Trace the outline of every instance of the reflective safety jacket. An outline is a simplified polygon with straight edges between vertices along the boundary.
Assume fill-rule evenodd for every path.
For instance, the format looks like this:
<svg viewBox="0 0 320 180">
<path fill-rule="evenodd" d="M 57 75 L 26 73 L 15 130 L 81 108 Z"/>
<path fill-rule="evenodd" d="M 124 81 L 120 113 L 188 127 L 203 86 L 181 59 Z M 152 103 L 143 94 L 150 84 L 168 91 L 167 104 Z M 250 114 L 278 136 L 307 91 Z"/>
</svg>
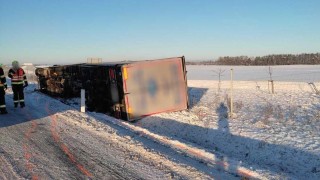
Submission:
<svg viewBox="0 0 320 180">
<path fill-rule="evenodd" d="M 8 73 L 9 78 L 11 78 L 11 83 L 12 85 L 16 85 L 20 84 L 24 85 L 24 82 L 27 82 L 27 80 L 24 70 L 21 68 L 20 68 L 17 70 L 10 69 Z"/>
<path fill-rule="evenodd" d="M 6 80 L 3 69 L 0 67 L 0 88 L 4 87 L 6 84 Z"/>
</svg>

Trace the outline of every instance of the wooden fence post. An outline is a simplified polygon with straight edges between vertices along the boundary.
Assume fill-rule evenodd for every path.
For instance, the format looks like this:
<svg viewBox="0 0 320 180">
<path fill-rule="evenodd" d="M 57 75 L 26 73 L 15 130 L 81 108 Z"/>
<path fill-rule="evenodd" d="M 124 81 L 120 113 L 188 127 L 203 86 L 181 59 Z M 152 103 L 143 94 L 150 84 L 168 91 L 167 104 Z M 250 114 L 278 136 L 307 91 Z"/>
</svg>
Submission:
<svg viewBox="0 0 320 180">
<path fill-rule="evenodd" d="M 229 114 L 230 118 L 233 118 L 233 69 L 231 69 L 231 77 L 230 92 L 230 116 Z"/>
</svg>

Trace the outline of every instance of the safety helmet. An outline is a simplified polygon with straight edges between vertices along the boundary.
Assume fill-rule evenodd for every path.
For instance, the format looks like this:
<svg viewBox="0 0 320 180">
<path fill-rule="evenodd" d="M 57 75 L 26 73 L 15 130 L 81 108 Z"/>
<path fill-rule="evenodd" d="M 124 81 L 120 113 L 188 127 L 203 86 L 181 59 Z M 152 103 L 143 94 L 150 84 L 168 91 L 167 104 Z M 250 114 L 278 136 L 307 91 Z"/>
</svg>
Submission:
<svg viewBox="0 0 320 180">
<path fill-rule="evenodd" d="M 12 67 L 15 69 L 19 69 L 19 62 L 15 60 L 12 62 Z"/>
<path fill-rule="evenodd" d="M 12 63 L 12 65 L 17 65 L 18 64 L 19 66 L 19 62 L 16 60 L 15 59 Z"/>
</svg>

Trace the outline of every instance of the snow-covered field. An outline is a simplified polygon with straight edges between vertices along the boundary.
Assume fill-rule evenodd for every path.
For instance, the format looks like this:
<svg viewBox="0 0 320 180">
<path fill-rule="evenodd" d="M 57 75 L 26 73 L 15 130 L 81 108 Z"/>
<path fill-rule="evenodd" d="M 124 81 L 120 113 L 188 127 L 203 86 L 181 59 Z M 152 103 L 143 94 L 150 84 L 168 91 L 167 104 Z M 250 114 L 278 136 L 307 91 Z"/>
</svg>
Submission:
<svg viewBox="0 0 320 180">
<path fill-rule="evenodd" d="M 234 79 L 238 81 L 263 81 L 269 79 L 269 66 L 207 66 L 195 65 L 187 66 L 188 76 L 188 80 L 218 80 L 216 72 L 220 69 L 226 71 L 222 75 L 221 80 L 230 80 L 230 69 L 233 68 L 234 70 Z M 320 82 L 320 65 L 285 65 L 283 66 L 271 66 L 272 71 L 273 75 L 273 79 L 277 81 L 296 82 Z"/>
<path fill-rule="evenodd" d="M 278 66 L 273 68 L 275 84 L 275 93 L 271 94 L 268 85 L 267 67 L 235 67 L 235 80 L 233 85 L 234 105 L 234 112 L 231 119 L 229 111 L 231 94 L 228 70 L 232 67 L 227 67 L 219 91 L 217 78 L 212 70 L 217 70 L 217 66 L 188 66 L 188 86 L 190 109 L 178 112 L 164 113 L 150 116 L 133 123 L 123 121 L 98 113 L 79 113 L 79 99 L 73 99 L 65 101 L 69 106 L 40 94 L 34 93 L 29 94 L 29 101 L 40 98 L 40 107 L 50 102 L 50 111 L 54 112 L 60 123 L 74 124 L 78 128 L 59 129 L 66 138 L 64 140 L 76 149 L 76 145 L 72 145 L 72 141 L 67 140 L 69 134 L 74 139 L 87 137 L 84 143 L 94 141 L 85 134 L 77 133 L 77 129 L 91 132 L 101 137 L 98 142 L 121 142 L 117 147 L 125 148 L 127 152 L 117 158 L 113 157 L 115 162 L 128 163 L 128 167 L 134 168 L 134 160 L 141 168 L 142 178 L 152 179 L 152 173 L 146 170 L 146 165 L 158 170 L 154 179 L 194 179 L 197 175 L 199 179 L 213 178 L 222 179 L 249 177 L 260 179 L 320 179 L 320 95 L 316 94 L 307 82 L 313 82 L 320 90 L 320 66 Z M 30 103 L 36 108 L 39 100 Z M 102 148 L 98 147 L 99 153 L 103 153 Z M 95 147 L 100 144 L 96 141 Z M 79 152 L 85 152 L 86 148 Z M 127 161 L 124 157 L 130 157 Z"/>
</svg>

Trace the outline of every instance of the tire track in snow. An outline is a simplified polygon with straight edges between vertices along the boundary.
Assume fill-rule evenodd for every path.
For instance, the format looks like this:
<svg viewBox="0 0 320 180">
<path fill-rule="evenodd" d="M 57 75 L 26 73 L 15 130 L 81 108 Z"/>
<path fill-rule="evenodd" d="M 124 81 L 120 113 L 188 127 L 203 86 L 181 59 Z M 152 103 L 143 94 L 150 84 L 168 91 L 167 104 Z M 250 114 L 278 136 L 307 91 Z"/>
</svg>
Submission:
<svg viewBox="0 0 320 180">
<path fill-rule="evenodd" d="M 23 179 L 21 178 L 20 178 L 18 174 L 17 174 L 13 168 L 11 163 L 7 160 L 5 156 L 4 156 L 1 154 L 5 152 L 1 152 L 1 148 L 0 150 L 0 165 L 1 163 L 0 170 L 0 179 L 2 180 L 19 179 Z"/>
<path fill-rule="evenodd" d="M 51 119 L 51 126 L 50 128 L 51 134 L 55 142 L 56 143 L 57 143 L 60 148 L 68 158 L 77 168 L 82 174 L 90 178 L 93 176 L 83 165 L 77 162 L 76 158 L 70 150 L 64 143 L 60 141 L 60 137 L 58 132 L 56 131 L 57 123 L 57 119 L 56 115 L 51 112 L 49 108 L 49 102 L 46 102 L 45 109 L 47 113 Z"/>
<path fill-rule="evenodd" d="M 24 156 L 24 160 L 25 158 L 26 163 L 25 165 L 27 170 L 28 170 L 31 175 L 31 179 L 34 180 L 38 180 L 39 178 L 39 176 L 35 173 L 33 172 L 36 167 L 36 165 L 31 162 L 31 160 L 33 157 L 33 152 L 32 150 L 28 144 L 30 142 L 32 133 L 35 132 L 36 128 L 37 128 L 37 124 L 33 119 L 28 111 L 24 110 L 23 111 L 26 115 L 28 119 L 32 120 L 31 124 L 31 128 L 30 126 L 27 131 L 24 135 L 24 141 L 22 147 L 23 145 Z"/>
</svg>

